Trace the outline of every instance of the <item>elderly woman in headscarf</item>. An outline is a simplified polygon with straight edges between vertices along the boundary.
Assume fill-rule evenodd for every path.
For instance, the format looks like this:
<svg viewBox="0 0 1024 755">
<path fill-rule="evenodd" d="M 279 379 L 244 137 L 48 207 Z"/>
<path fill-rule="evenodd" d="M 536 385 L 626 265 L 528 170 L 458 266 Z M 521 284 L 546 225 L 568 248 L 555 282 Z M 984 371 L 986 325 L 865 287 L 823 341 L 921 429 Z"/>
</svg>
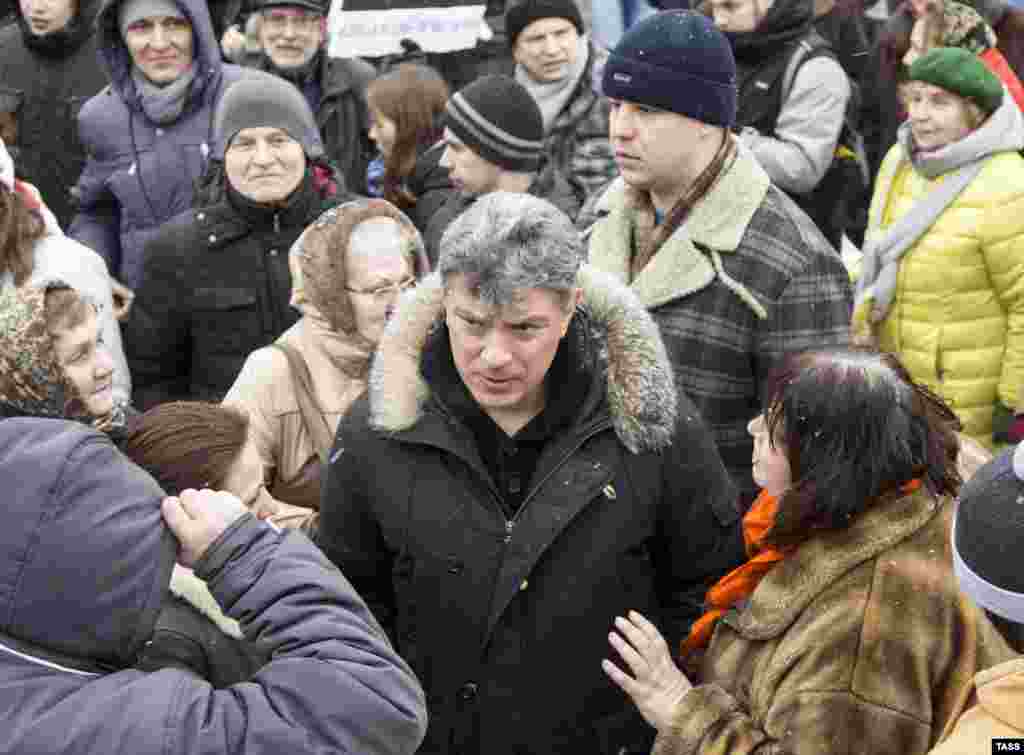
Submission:
<svg viewBox="0 0 1024 755">
<path fill-rule="evenodd" d="M 908 83 L 904 85 L 910 116 L 899 132 L 899 140 L 884 160 L 875 188 L 853 318 L 853 334 L 858 341 L 898 355 L 916 381 L 924 383 L 954 409 L 966 433 L 991 449 L 996 431 L 1009 423 L 1024 381 L 1024 160 L 1018 152 L 1024 145 L 1024 119 L 998 79 L 973 53 L 961 48 L 935 48 L 911 64 Z"/>
<path fill-rule="evenodd" d="M 0 287 L 0 417 L 27 416 L 80 421 L 108 433 L 117 442 L 124 430 L 128 405 L 114 396 L 113 381 L 115 363 L 102 340 L 99 309 L 93 301 L 57 278 L 19 287 Z"/>
<path fill-rule="evenodd" d="M 365 388 L 370 360 L 400 293 L 429 271 L 422 240 L 412 222 L 392 204 L 376 198 L 347 202 L 322 214 L 295 242 L 289 256 L 292 279 L 291 305 L 301 313 L 301 319 L 270 346 L 252 352 L 224 401 L 244 408 L 250 416 L 250 433 L 270 494 L 281 504 L 272 521 L 314 532 L 320 497 L 321 468 L 330 450 L 339 420 Z"/>
<path fill-rule="evenodd" d="M 945 0 L 945 2 L 931 2 L 926 4 L 921 15 L 917 17 L 912 28 L 909 48 L 902 61 L 907 67 L 934 47 L 952 47 L 961 48 L 976 55 L 1000 80 L 1007 88 L 1017 106 L 1024 110 L 1024 87 L 1007 60 L 997 47 L 997 38 L 993 29 L 974 8 L 954 0 Z"/>
<path fill-rule="evenodd" d="M 112 384 L 114 363 L 101 342 L 96 307 L 89 299 L 57 280 L 45 284 L 0 289 L 0 419 L 11 417 L 35 417 L 82 422 L 104 432 L 118 446 L 124 448 L 131 433 L 131 423 L 126 423 L 126 406 L 114 398 Z M 170 596 L 166 596 L 151 636 L 135 661 L 136 667 L 151 672 L 165 667 L 188 668 L 215 686 L 225 686 L 248 679 L 266 660 L 263 649 L 245 641 L 237 623 L 224 615 L 204 583 L 190 570 L 176 565 L 170 581 Z"/>
<path fill-rule="evenodd" d="M 102 339 L 110 356 L 114 361 L 114 394 L 120 402 L 125 403 L 130 399 L 131 382 L 123 348 L 120 328 L 114 316 L 111 283 L 105 263 L 94 251 L 65 236 L 53 214 L 36 188 L 16 177 L 15 163 L 0 137 L 0 289 L 42 284 L 58 279 L 84 293 L 97 308 Z"/>
</svg>

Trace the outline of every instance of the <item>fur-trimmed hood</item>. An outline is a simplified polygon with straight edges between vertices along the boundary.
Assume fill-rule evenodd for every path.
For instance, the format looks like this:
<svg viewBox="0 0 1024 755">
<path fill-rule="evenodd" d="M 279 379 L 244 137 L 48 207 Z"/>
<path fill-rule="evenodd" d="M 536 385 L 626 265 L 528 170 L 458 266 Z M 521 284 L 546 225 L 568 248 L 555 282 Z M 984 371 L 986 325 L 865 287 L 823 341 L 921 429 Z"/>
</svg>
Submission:
<svg viewBox="0 0 1024 755">
<path fill-rule="evenodd" d="M 615 431 L 622 443 L 633 453 L 661 450 L 672 443 L 677 417 L 677 397 L 672 368 L 656 325 L 635 295 L 609 275 L 584 264 L 578 275 L 578 283 L 583 291 L 582 307 L 587 311 L 594 330 L 606 351 L 607 398 Z M 428 337 L 443 316 L 444 287 L 440 274 L 434 273 L 404 295 L 380 343 L 369 379 L 370 422 L 378 430 L 398 432 L 410 429 L 422 418 L 424 406 L 433 393 L 421 372 L 421 364 Z"/>
</svg>

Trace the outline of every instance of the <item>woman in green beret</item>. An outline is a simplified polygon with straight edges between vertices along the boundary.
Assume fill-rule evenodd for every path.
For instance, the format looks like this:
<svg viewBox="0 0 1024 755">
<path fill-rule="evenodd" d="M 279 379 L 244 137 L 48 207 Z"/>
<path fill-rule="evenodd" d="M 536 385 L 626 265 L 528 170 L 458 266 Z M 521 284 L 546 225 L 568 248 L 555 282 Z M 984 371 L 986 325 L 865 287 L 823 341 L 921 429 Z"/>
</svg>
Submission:
<svg viewBox="0 0 1024 755">
<path fill-rule="evenodd" d="M 1024 409 L 1018 398 L 1024 381 L 1024 161 L 1018 152 L 1024 145 L 1024 117 L 997 77 L 971 51 L 939 46 L 914 61 L 902 91 L 909 115 L 881 166 L 873 197 L 854 309 L 854 335 L 859 341 L 898 355 L 915 380 L 926 385 L 952 407 L 963 425 L 964 433 L 990 448 L 1004 438 L 1015 411 Z"/>
</svg>

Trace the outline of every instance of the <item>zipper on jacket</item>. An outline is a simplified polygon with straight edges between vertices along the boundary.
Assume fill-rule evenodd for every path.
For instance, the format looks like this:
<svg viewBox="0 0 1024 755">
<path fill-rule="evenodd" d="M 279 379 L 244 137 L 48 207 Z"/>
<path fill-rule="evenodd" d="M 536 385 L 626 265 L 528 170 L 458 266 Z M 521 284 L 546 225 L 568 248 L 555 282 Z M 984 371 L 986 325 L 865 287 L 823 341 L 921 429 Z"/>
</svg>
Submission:
<svg viewBox="0 0 1024 755">
<path fill-rule="evenodd" d="M 504 540 L 506 544 L 510 543 L 512 533 L 522 513 L 544 483 L 552 476 L 589 440 L 605 430 L 614 427 L 610 419 L 601 419 L 576 442 L 572 446 L 541 480 L 530 490 L 511 520 L 506 519 L 506 534 Z"/>
</svg>

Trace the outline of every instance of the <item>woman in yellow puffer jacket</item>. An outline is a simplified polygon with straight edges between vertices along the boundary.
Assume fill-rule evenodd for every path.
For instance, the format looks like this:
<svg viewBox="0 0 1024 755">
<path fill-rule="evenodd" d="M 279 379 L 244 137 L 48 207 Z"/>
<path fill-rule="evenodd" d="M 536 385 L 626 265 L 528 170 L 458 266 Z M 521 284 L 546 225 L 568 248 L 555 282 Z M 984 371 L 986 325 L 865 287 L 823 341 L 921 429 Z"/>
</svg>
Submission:
<svg viewBox="0 0 1024 755">
<path fill-rule="evenodd" d="M 898 141 L 885 158 L 876 183 L 853 319 L 854 338 L 898 355 L 916 381 L 924 383 L 954 408 L 966 434 L 992 448 L 994 431 L 1011 420 L 1024 380 L 1024 160 L 1018 152 L 1024 147 L 1024 118 L 997 78 L 975 56 L 960 48 L 936 48 L 912 63 L 904 92 L 910 116 L 900 129 Z"/>
</svg>

